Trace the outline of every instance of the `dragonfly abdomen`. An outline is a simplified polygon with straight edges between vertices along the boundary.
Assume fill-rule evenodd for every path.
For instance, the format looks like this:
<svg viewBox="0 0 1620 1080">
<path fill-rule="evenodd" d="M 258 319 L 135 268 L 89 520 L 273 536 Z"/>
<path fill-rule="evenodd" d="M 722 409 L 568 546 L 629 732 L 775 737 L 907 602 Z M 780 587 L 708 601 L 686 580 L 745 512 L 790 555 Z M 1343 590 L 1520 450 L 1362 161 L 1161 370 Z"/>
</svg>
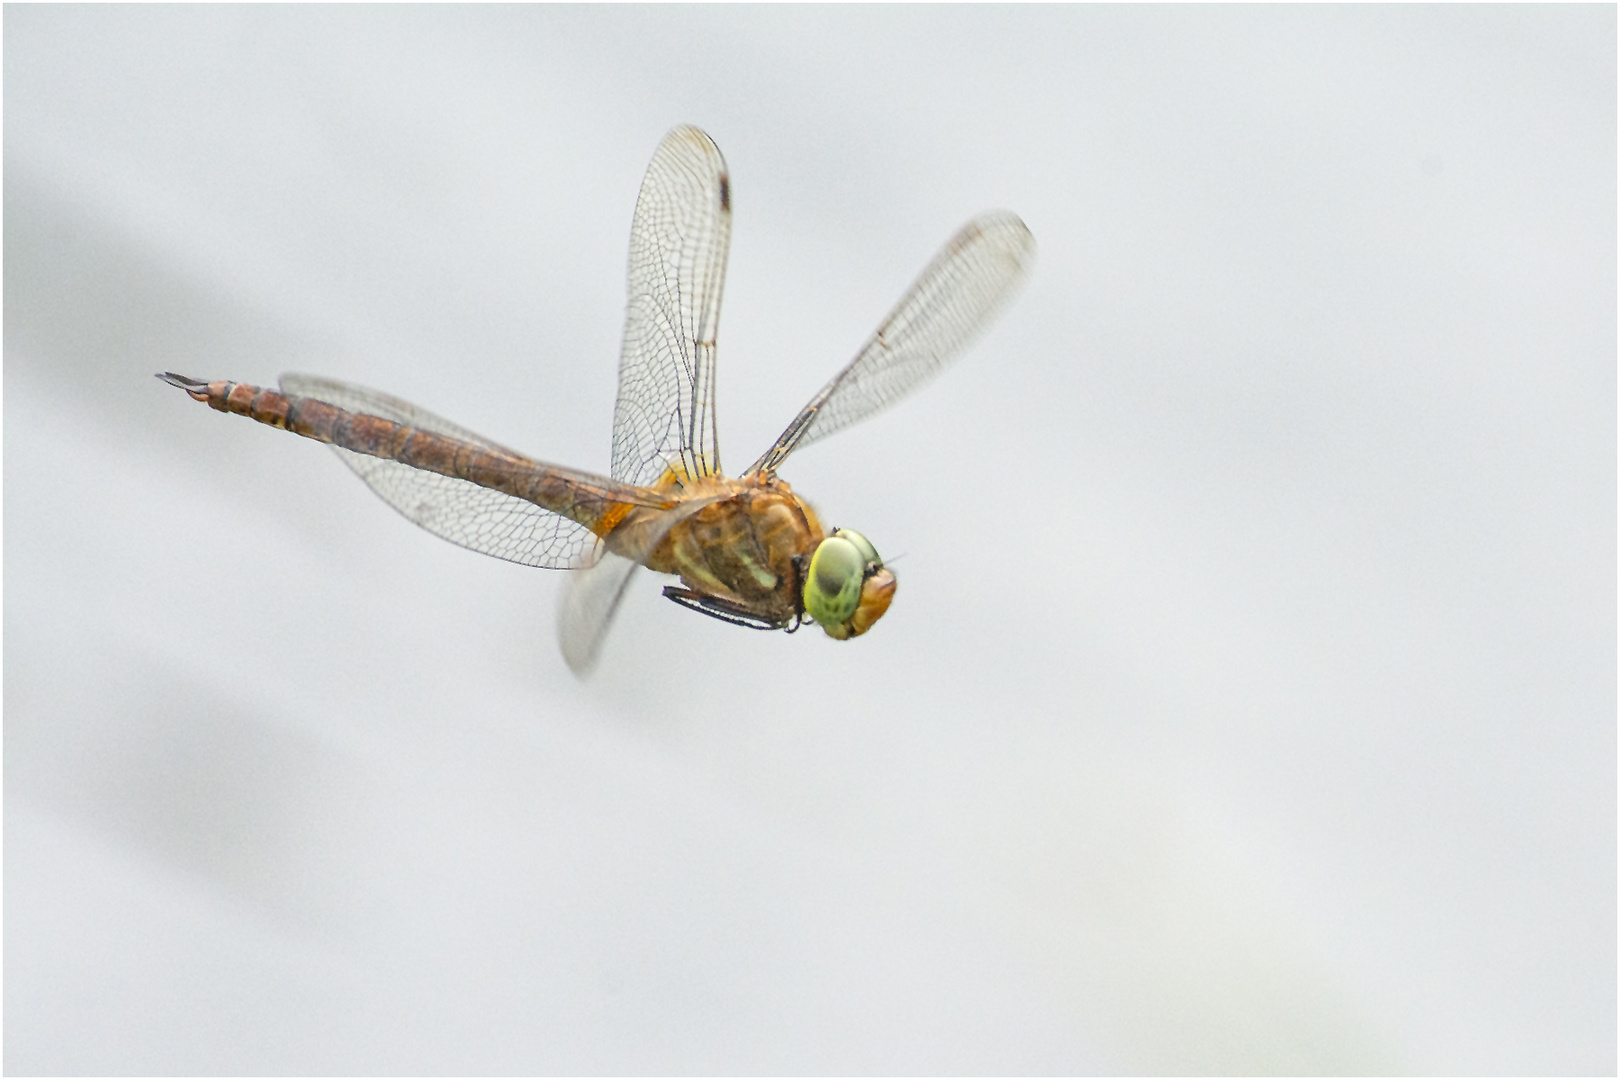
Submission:
<svg viewBox="0 0 1620 1080">
<path fill-rule="evenodd" d="M 353 412 L 311 397 L 284 394 L 267 388 L 224 380 L 208 382 L 164 372 L 159 377 L 219 411 L 245 416 L 264 424 L 360 454 L 394 461 L 421 470 L 459 479 L 536 504 L 604 535 L 625 516 L 632 503 L 619 500 L 601 489 L 600 479 L 545 465 L 520 456 L 373 415 Z M 633 504 L 667 509 L 674 502 L 662 499 L 634 498 Z"/>
</svg>

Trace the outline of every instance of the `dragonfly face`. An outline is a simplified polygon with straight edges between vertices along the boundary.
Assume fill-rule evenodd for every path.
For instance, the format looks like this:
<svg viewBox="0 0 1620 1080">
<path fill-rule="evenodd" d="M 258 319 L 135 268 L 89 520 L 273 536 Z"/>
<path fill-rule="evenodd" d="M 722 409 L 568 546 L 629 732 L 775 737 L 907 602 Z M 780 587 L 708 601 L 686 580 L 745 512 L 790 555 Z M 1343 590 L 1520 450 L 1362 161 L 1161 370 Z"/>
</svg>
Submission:
<svg viewBox="0 0 1620 1080">
<path fill-rule="evenodd" d="M 283 375 L 280 390 L 159 375 L 210 406 L 331 444 L 373 491 L 413 522 L 464 547 L 529 566 L 575 569 L 558 624 L 564 656 L 577 674 L 589 670 L 628 582 L 639 566 L 681 577 L 664 595 L 715 618 L 757 628 L 794 630 L 807 616 L 838 640 L 861 636 L 889 609 L 897 583 L 868 540 L 850 529 L 825 534 L 812 511 L 776 474 L 791 453 L 886 408 L 933 376 L 965 348 L 1018 288 L 1033 258 L 1034 240 L 1017 216 L 1000 210 L 973 219 L 948 242 L 852 360 L 810 400 L 771 447 L 740 477 L 722 474 L 715 422 L 715 352 L 731 222 L 730 182 L 723 157 L 706 133 L 678 126 L 662 140 L 642 182 L 632 223 L 627 308 L 614 419 L 611 475 L 605 477 L 535 461 L 397 398 L 363 387 L 305 375 Z"/>
<path fill-rule="evenodd" d="M 853 530 L 840 529 L 817 546 L 809 564 L 803 588 L 803 606 L 829 636 L 841 640 L 865 633 L 888 609 L 896 587 L 894 574 L 885 568 L 875 549 L 863 535 Z"/>
</svg>

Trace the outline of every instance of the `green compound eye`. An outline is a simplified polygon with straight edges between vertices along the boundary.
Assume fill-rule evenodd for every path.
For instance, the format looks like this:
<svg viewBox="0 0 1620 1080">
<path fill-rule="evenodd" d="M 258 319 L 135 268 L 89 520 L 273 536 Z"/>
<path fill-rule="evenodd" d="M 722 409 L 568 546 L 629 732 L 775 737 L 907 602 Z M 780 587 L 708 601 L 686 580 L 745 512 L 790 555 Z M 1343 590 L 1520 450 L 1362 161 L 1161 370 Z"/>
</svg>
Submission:
<svg viewBox="0 0 1620 1080">
<path fill-rule="evenodd" d="M 859 603 L 867 559 L 860 547 L 840 531 L 838 535 L 822 540 L 813 554 L 803 594 L 805 608 L 816 622 L 825 627 L 837 626 L 849 621 Z M 862 541 L 867 550 L 871 552 L 871 545 L 857 534 L 850 534 Z"/>
<path fill-rule="evenodd" d="M 846 540 L 853 544 L 861 554 L 864 564 L 874 569 L 881 569 L 883 564 L 874 547 L 865 536 L 851 529 L 839 529 L 834 532 L 834 537 Z"/>
</svg>

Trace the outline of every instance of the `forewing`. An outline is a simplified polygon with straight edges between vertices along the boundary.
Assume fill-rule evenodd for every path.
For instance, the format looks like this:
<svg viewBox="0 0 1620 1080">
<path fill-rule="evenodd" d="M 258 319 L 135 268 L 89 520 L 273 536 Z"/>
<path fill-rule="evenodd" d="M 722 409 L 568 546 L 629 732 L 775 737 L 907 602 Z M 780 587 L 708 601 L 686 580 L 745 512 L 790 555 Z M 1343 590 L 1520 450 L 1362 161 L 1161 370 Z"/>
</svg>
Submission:
<svg viewBox="0 0 1620 1080">
<path fill-rule="evenodd" d="M 671 467 L 679 477 L 708 475 L 719 470 L 714 403 L 715 346 L 729 244 L 730 220 L 729 180 L 724 160 L 715 142 L 697 128 L 684 126 L 673 129 L 658 146 L 640 189 L 632 225 L 628 269 L 628 302 L 613 432 L 612 478 L 636 485 L 653 485 Z"/>
<path fill-rule="evenodd" d="M 438 536 L 469 549 L 526 566 L 550 568 L 576 567 L 594 546 L 594 535 L 583 525 L 524 500 L 453 477 L 419 470 L 395 461 L 364 455 L 334 445 L 332 449 L 377 495 L 411 521 Z M 352 412 L 363 413 L 460 439 L 490 450 L 513 453 L 502 446 L 410 403 L 368 388 L 309 375 L 287 374 L 280 378 L 281 389 L 288 394 L 316 398 Z"/>
<path fill-rule="evenodd" d="M 1033 260 L 1035 245 L 1030 231 L 1014 213 L 996 210 L 973 219 L 954 236 L 927 267 L 859 353 L 805 407 L 776 443 L 749 471 L 772 474 L 792 452 L 888 407 L 938 373 L 984 330 L 1021 285 Z"/>
<path fill-rule="evenodd" d="M 565 660 L 576 675 L 582 678 L 592 670 L 598 658 L 602 642 L 635 571 L 675 525 L 697 511 L 729 496 L 718 495 L 684 502 L 663 516 L 657 529 L 649 531 L 638 551 L 623 554 L 601 551 L 594 562 L 572 572 L 559 612 L 559 641 Z"/>
</svg>

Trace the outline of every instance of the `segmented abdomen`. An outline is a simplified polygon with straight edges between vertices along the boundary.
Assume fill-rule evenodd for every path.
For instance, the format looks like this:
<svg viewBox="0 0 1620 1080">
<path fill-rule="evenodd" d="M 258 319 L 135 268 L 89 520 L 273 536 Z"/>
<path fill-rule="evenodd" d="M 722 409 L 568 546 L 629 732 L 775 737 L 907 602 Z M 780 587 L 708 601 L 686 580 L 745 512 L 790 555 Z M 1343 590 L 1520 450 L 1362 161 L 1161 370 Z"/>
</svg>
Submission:
<svg viewBox="0 0 1620 1080">
<path fill-rule="evenodd" d="M 601 533 L 609 531 L 631 507 L 602 490 L 601 478 L 593 477 L 374 416 L 351 412 L 313 398 L 287 395 L 271 389 L 223 380 L 204 383 L 165 377 L 195 399 L 219 411 L 246 416 L 264 424 L 365 455 L 393 460 L 414 468 L 464 480 L 539 505 Z"/>
</svg>

